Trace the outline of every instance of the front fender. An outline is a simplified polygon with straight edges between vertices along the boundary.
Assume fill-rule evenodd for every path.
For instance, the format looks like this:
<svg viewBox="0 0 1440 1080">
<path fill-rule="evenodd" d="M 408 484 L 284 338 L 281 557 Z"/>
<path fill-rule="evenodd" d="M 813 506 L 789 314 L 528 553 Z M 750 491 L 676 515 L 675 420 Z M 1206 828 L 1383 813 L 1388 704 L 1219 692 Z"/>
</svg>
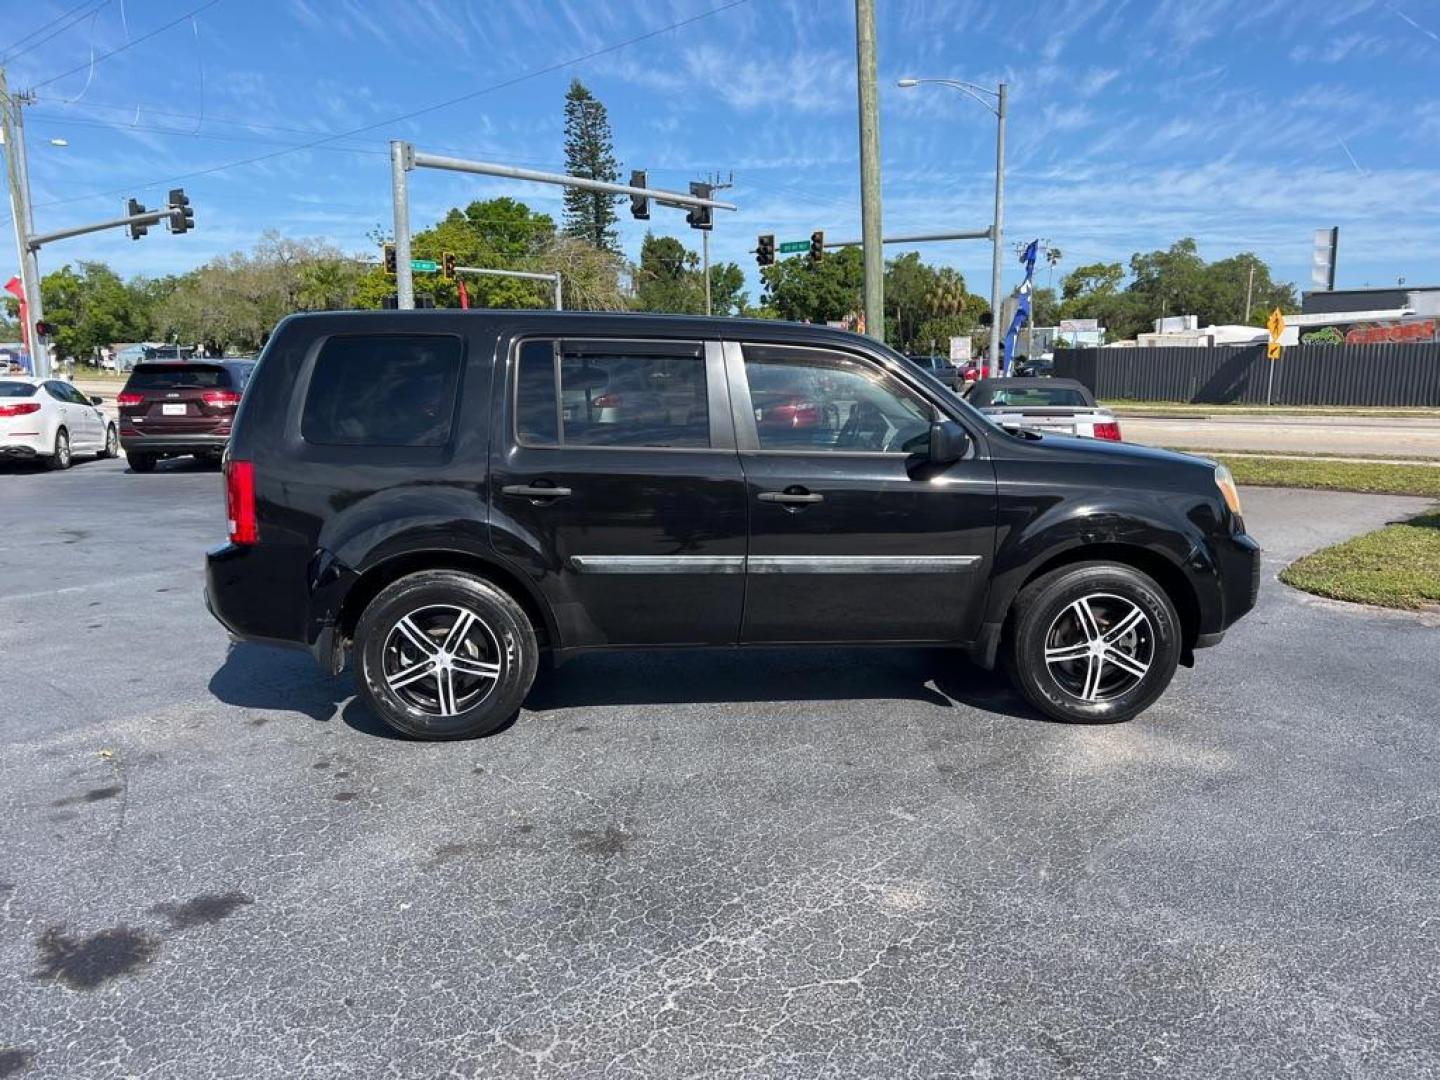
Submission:
<svg viewBox="0 0 1440 1080">
<path fill-rule="evenodd" d="M 1058 500 L 1044 507 L 1018 500 L 1002 503 L 996 553 L 986 616 L 987 623 L 1002 623 L 1019 589 L 1048 563 L 1081 559 L 1085 550 L 1094 549 L 1098 557 L 1126 559 L 1141 564 L 1157 559 L 1186 583 L 1202 628 L 1219 621 L 1221 614 L 1218 564 L 1203 531 L 1191 520 L 1194 498 L 1182 495 L 1147 495 L 1110 493 L 1083 500 Z"/>
</svg>

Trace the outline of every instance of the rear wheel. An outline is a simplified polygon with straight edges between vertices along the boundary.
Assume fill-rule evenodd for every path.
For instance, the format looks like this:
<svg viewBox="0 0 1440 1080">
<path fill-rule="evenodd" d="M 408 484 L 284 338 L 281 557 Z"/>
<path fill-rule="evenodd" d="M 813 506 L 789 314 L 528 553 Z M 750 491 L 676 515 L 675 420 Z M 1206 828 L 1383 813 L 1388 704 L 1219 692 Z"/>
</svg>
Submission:
<svg viewBox="0 0 1440 1080">
<path fill-rule="evenodd" d="M 432 740 L 457 739 L 484 735 L 504 725 L 518 710 L 535 677 L 539 652 L 534 631 L 523 609 L 511 596 L 488 582 L 456 571 L 427 571 L 405 577 L 384 588 L 365 609 L 355 633 L 357 683 L 361 696 L 387 725 L 407 736 Z"/>
<path fill-rule="evenodd" d="M 72 461 L 71 447 L 67 431 L 63 427 L 58 429 L 52 454 L 48 461 L 49 468 L 53 470 L 64 470 L 70 468 Z"/>
<path fill-rule="evenodd" d="M 1166 690 L 1175 672 L 1183 644 L 1177 612 L 1165 591 L 1143 572 L 1120 564 L 1088 563 L 1061 568 L 1027 585 L 1016 599 L 1006 662 L 1017 688 L 1032 705 L 1053 718 L 1073 722 L 1113 722 L 1131 719 L 1149 707 Z"/>
<path fill-rule="evenodd" d="M 155 457 L 141 453 L 128 453 L 127 458 L 130 469 L 137 473 L 148 473 L 154 470 L 156 463 Z"/>
</svg>

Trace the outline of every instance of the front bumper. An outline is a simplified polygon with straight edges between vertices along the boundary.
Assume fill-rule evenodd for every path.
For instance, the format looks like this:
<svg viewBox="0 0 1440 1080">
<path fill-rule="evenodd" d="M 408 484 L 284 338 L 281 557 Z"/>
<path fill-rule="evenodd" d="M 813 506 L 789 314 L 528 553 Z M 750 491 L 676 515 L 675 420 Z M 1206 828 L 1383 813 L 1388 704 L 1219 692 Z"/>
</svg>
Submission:
<svg viewBox="0 0 1440 1080">
<path fill-rule="evenodd" d="M 1255 607 L 1258 597 L 1262 572 L 1262 550 L 1258 542 L 1245 533 L 1236 533 L 1216 543 L 1214 549 L 1218 567 L 1221 590 L 1221 605 L 1219 625 L 1206 629 L 1199 634 L 1195 643 L 1196 648 L 1212 647 L 1223 640 L 1226 630 Z"/>
</svg>

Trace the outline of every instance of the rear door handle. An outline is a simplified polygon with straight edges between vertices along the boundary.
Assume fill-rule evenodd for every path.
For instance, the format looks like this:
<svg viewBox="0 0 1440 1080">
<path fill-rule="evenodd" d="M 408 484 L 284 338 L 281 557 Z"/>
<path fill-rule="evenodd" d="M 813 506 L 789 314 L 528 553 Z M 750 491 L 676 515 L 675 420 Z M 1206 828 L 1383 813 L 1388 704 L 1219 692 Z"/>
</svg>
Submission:
<svg viewBox="0 0 1440 1080">
<path fill-rule="evenodd" d="M 812 504 L 822 502 L 824 498 L 823 494 L 800 491 L 761 492 L 758 496 L 759 501 L 765 502 L 787 504 Z"/>
<path fill-rule="evenodd" d="M 510 496 L 555 499 L 569 496 L 573 493 L 571 488 L 564 487 L 517 484 L 502 487 L 502 494 Z"/>
</svg>

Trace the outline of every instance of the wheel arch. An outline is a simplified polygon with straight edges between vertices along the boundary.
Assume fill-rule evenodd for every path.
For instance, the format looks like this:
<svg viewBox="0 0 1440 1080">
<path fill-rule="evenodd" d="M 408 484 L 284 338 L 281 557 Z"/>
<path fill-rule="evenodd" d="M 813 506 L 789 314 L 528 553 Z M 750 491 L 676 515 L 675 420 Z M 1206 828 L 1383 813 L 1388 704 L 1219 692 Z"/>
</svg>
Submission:
<svg viewBox="0 0 1440 1080">
<path fill-rule="evenodd" d="M 365 569 L 347 589 L 336 616 L 336 626 L 342 639 L 351 640 L 362 613 L 372 600 L 387 586 L 408 575 L 428 570 L 450 570 L 468 574 L 490 582 L 508 593 L 519 603 L 529 619 L 542 649 L 552 647 L 557 639 L 553 616 L 540 594 L 520 573 L 496 560 L 466 551 L 439 549 L 421 549 L 394 554 Z"/>
<path fill-rule="evenodd" d="M 1182 635 L 1182 665 L 1193 666 L 1193 651 L 1201 623 L 1201 609 L 1198 593 L 1182 567 L 1164 555 L 1150 548 L 1121 542 L 1099 542 L 1073 546 L 1035 564 L 1017 582 L 1004 604 L 1004 633 L 1010 632 L 1015 599 L 1026 586 L 1037 579 L 1058 569 L 1077 564 L 1100 562 L 1126 566 L 1146 574 L 1164 590 L 1174 606 L 1180 620 Z"/>
</svg>

